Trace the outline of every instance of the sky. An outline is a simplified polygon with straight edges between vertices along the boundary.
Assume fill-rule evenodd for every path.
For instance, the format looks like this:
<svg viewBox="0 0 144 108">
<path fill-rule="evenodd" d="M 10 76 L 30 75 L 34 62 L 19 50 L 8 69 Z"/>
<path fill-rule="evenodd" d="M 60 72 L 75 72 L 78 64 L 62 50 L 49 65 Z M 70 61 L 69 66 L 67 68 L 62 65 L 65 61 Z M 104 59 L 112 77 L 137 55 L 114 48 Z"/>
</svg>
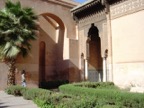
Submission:
<svg viewBox="0 0 144 108">
<path fill-rule="evenodd" d="M 82 3 L 88 0 L 74 0 L 77 2 Z"/>
</svg>

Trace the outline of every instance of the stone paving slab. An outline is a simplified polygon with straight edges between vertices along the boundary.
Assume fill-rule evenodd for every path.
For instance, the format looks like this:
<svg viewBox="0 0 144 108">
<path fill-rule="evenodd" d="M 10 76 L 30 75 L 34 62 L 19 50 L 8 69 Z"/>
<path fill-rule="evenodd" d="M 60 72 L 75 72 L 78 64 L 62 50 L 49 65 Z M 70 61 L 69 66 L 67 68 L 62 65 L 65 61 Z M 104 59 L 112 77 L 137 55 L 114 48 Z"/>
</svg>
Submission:
<svg viewBox="0 0 144 108">
<path fill-rule="evenodd" d="M 34 104 L 34 102 L 30 100 L 26 100 L 22 98 L 24 97 L 14 97 L 16 96 L 6 94 L 4 91 L 0 91 L 0 108 L 38 108 L 36 104 Z"/>
</svg>

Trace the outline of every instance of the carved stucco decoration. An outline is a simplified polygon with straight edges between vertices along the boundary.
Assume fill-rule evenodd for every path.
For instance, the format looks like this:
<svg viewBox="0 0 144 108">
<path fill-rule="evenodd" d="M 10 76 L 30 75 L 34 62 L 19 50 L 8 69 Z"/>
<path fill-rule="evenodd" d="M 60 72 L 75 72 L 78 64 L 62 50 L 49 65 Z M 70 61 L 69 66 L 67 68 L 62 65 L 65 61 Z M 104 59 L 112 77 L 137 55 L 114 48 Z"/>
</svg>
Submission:
<svg viewBox="0 0 144 108">
<path fill-rule="evenodd" d="M 79 27 L 82 27 L 89 24 L 96 22 L 100 22 L 101 21 L 106 20 L 106 18 L 105 11 L 101 11 L 92 15 L 87 16 L 84 18 L 79 20 Z"/>
<path fill-rule="evenodd" d="M 140 10 L 144 9 L 144 0 L 128 0 L 121 2 L 119 4 L 119 2 L 115 4 L 111 5 L 110 9 L 111 13 L 111 17 L 112 19 L 116 18 L 129 14 L 133 13 Z"/>
</svg>

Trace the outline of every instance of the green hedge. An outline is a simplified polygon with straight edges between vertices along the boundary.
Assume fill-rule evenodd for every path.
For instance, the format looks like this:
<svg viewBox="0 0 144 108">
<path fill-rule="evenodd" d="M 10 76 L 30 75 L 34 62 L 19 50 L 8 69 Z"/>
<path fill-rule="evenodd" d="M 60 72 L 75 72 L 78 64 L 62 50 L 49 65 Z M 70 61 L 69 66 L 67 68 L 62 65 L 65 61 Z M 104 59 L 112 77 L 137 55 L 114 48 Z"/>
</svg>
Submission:
<svg viewBox="0 0 144 108">
<path fill-rule="evenodd" d="M 38 98 L 43 100 L 47 100 L 47 97 L 51 95 L 53 93 L 51 91 L 43 89 L 37 88 L 32 88 L 30 89 L 29 89 L 23 93 L 23 97 L 28 100 L 34 100 Z"/>
<path fill-rule="evenodd" d="M 7 88 L 6 88 L 5 92 L 9 94 L 11 94 L 17 96 L 23 96 L 25 99 L 30 100 L 35 100 L 37 98 L 45 100 L 43 99 L 45 99 L 53 93 L 53 92 L 48 90 L 37 88 L 27 88 L 20 86 L 11 86 Z"/>
<path fill-rule="evenodd" d="M 122 91 L 121 91 L 118 89 L 110 89 L 102 88 L 101 90 L 101 87 L 97 89 L 92 87 L 88 88 L 86 86 L 84 87 L 78 85 L 81 83 L 74 83 L 76 84 L 71 84 L 60 86 L 60 91 L 62 92 L 53 92 L 48 90 L 36 88 L 26 88 L 19 86 L 12 86 L 6 89 L 6 91 L 8 94 L 12 94 L 18 96 L 24 96 L 25 99 L 30 99 L 34 101 L 40 108 L 144 108 L 144 94 L 137 93 L 133 93 Z M 107 86 L 110 84 L 106 84 Z"/>
<path fill-rule="evenodd" d="M 12 86 L 8 88 L 7 87 L 6 92 L 13 95 L 21 96 L 16 94 L 15 95 L 16 91 L 20 92 L 25 91 L 20 95 L 23 95 L 25 99 L 30 99 L 34 101 L 40 108 L 94 108 L 96 105 L 97 107 L 98 108 L 99 105 L 102 105 L 100 104 L 98 104 L 97 100 L 93 98 L 89 98 L 85 97 L 77 96 L 66 94 L 61 93 L 57 92 L 52 92 L 48 90 L 36 88 L 30 89 L 31 88 L 26 88 L 19 86 Z"/>
<path fill-rule="evenodd" d="M 23 96 L 23 95 L 27 90 L 27 88 L 20 86 L 11 86 L 5 89 L 5 91 L 6 93 L 11 94 L 15 96 Z"/>
<path fill-rule="evenodd" d="M 99 89 L 97 88 L 102 89 L 104 88 L 105 90 L 105 88 L 108 89 L 114 89 L 119 90 L 119 87 L 115 86 L 113 82 L 83 82 L 79 83 L 75 83 L 72 85 L 82 87 L 92 88 Z"/>
<path fill-rule="evenodd" d="M 97 103 L 104 103 L 106 105 L 113 105 L 129 108 L 144 108 L 144 94 L 138 93 L 132 93 L 124 91 L 122 91 L 118 89 L 110 89 L 104 88 L 106 89 L 102 88 L 104 89 L 97 88 L 99 89 L 93 88 L 88 88 L 84 86 L 84 87 L 80 86 L 76 86 L 80 84 L 78 84 L 70 84 L 66 85 L 63 85 L 59 87 L 60 91 L 64 93 L 68 93 L 69 94 L 78 96 L 93 97 L 95 99 L 99 99 L 97 100 L 102 101 Z"/>
</svg>

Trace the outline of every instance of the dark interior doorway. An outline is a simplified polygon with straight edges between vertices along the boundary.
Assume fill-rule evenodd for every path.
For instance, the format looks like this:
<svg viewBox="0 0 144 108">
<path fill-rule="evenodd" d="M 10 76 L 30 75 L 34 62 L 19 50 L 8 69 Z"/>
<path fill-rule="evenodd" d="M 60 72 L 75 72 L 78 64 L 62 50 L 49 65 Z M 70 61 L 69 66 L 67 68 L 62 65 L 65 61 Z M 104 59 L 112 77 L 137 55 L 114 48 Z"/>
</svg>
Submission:
<svg viewBox="0 0 144 108">
<path fill-rule="evenodd" d="M 89 62 L 88 66 L 89 78 L 91 81 L 100 81 L 102 78 L 101 79 L 102 75 L 102 64 L 101 49 L 101 41 L 99 35 L 99 31 L 97 27 L 92 23 L 88 33 L 88 38 L 90 39 L 89 44 L 89 59 L 88 63 Z"/>
</svg>

